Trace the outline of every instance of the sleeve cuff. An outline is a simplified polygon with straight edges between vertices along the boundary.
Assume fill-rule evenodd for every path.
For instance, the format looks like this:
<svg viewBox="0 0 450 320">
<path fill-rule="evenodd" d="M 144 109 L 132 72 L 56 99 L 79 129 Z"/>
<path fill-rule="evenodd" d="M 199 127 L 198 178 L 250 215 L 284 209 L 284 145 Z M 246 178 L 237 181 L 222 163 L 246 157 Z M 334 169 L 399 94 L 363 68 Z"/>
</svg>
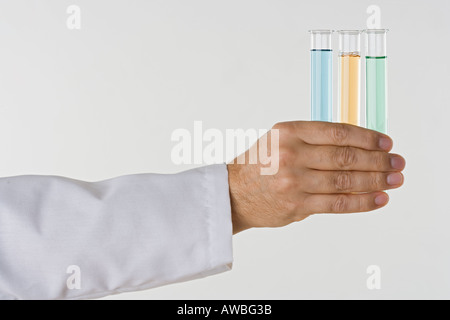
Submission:
<svg viewBox="0 0 450 320">
<path fill-rule="evenodd" d="M 212 165 L 205 167 L 206 171 L 206 184 L 208 192 L 208 196 L 206 204 L 208 214 L 207 221 L 209 244 L 210 269 L 212 273 L 217 273 L 227 271 L 231 269 L 233 260 L 232 247 L 232 229 L 231 208 L 229 192 L 228 175 L 227 167 L 224 163 L 217 165 Z"/>
</svg>

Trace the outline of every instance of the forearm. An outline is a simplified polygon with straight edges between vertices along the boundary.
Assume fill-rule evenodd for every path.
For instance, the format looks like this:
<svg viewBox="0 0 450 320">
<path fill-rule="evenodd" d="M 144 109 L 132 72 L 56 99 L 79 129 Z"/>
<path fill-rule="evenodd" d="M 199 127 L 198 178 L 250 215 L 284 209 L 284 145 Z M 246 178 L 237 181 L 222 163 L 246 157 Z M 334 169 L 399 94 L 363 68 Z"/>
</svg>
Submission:
<svg viewBox="0 0 450 320">
<path fill-rule="evenodd" d="M 68 299 L 97 297 L 119 292 L 139 290 L 200 277 L 230 269 L 232 259 L 230 209 L 226 166 L 214 165 L 170 175 L 146 174 L 124 176 L 99 182 L 87 182 L 52 176 L 23 176 L 0 179 L 0 299 Z M 81 287 L 69 288 L 66 282 L 72 274 L 70 266 L 78 266 L 81 272 Z"/>
</svg>

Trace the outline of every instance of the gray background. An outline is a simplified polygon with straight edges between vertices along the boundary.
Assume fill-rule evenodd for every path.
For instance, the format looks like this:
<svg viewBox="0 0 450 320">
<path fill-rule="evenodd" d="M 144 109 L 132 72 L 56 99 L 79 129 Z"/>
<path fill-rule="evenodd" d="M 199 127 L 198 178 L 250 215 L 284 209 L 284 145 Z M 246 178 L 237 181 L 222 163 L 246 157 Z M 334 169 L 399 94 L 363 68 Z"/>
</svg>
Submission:
<svg viewBox="0 0 450 320">
<path fill-rule="evenodd" d="M 204 128 L 269 128 L 279 120 L 309 119 L 309 37 L 306 30 L 315 28 L 364 29 L 367 17 L 366 8 L 372 4 L 380 5 L 382 26 L 391 30 L 388 36 L 389 73 L 389 131 L 395 142 L 394 150 L 407 158 L 405 187 L 389 192 L 391 200 L 387 207 L 371 213 L 335 216 L 319 215 L 281 229 L 250 230 L 234 237 L 234 271 L 204 279 L 110 298 L 164 299 L 169 298 L 252 298 L 256 299 L 347 298 L 387 299 L 394 298 L 450 298 L 450 275 L 448 182 L 450 178 L 448 133 L 450 68 L 449 61 L 450 1 L 279 1 L 257 0 L 77 1 L 2 1 L 0 5 L 0 144 L 2 151 L 0 176 L 27 174 L 53 174 L 91 181 L 140 172 L 175 172 L 194 167 L 190 165 L 177 166 L 171 162 L 171 133 L 178 128 L 193 129 L 193 120 L 202 120 Z M 67 7 L 72 4 L 81 7 L 81 31 L 66 28 Z M 377 264 L 381 269 L 381 290 L 368 290 L 366 267 Z"/>
</svg>

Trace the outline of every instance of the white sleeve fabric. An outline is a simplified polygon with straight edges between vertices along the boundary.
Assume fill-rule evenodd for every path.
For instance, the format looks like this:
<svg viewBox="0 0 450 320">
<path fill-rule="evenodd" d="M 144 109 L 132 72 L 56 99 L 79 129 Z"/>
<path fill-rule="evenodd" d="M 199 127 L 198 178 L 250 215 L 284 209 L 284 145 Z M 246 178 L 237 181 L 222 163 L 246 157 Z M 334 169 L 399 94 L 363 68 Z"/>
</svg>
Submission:
<svg viewBox="0 0 450 320">
<path fill-rule="evenodd" d="M 97 182 L 87 182 L 56 176 L 29 175 L 0 178 L 0 299 L 82 299 L 95 298 L 122 292 L 141 290 L 172 283 L 194 279 L 230 270 L 232 262 L 232 230 L 227 168 L 225 164 L 217 164 L 190 170 L 175 174 L 134 174 Z"/>
</svg>

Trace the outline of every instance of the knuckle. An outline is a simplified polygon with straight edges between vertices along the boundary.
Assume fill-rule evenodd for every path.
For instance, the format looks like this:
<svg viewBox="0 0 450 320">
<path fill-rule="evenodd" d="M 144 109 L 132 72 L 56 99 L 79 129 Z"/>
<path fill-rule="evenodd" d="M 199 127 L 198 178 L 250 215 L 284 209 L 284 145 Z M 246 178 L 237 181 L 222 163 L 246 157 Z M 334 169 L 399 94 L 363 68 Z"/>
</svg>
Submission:
<svg viewBox="0 0 450 320">
<path fill-rule="evenodd" d="M 291 191 L 296 188 L 296 184 L 297 184 L 296 180 L 290 176 L 284 176 L 277 179 L 276 185 L 276 189 L 279 194 L 285 194 L 289 192 L 293 192 Z"/>
<path fill-rule="evenodd" d="M 371 176 L 371 179 L 370 186 L 372 190 L 381 190 L 384 185 L 385 185 L 384 180 L 384 176 L 385 175 L 376 173 Z"/>
<path fill-rule="evenodd" d="M 367 204 L 364 200 L 364 197 L 360 196 L 359 197 L 358 202 L 357 206 L 358 205 L 357 211 L 360 212 L 368 211 L 367 210 Z"/>
<path fill-rule="evenodd" d="M 330 131 L 330 135 L 335 144 L 340 145 L 344 144 L 347 141 L 349 133 L 349 129 L 346 125 L 337 123 L 339 124 L 337 124 L 332 125 Z"/>
<path fill-rule="evenodd" d="M 278 130 L 284 133 L 291 133 L 294 128 L 294 124 L 291 122 L 279 122 L 274 125 L 273 125 L 272 129 Z"/>
<path fill-rule="evenodd" d="M 348 207 L 348 198 L 344 195 L 339 195 L 334 201 L 331 206 L 331 212 L 337 212 L 337 213 L 346 211 Z"/>
<path fill-rule="evenodd" d="M 377 147 L 378 145 L 378 141 L 379 137 L 377 133 L 372 131 L 371 131 L 366 135 L 365 140 L 366 140 L 365 142 L 368 147 L 373 147 L 371 146 Z"/>
<path fill-rule="evenodd" d="M 280 148 L 278 155 L 278 159 L 279 167 L 288 167 L 292 166 L 295 160 L 295 152 L 290 148 Z"/>
<path fill-rule="evenodd" d="M 286 122 L 277 122 L 279 123 L 275 123 L 272 127 L 272 129 L 282 129 L 286 124 Z"/>
<path fill-rule="evenodd" d="M 377 168 L 384 168 L 386 163 L 386 159 L 385 155 L 381 152 L 377 152 L 377 155 L 372 158 L 375 160 L 373 160 L 376 167 Z"/>
<path fill-rule="evenodd" d="M 286 210 L 286 211 L 291 218 L 292 220 L 292 215 L 296 213 L 294 212 L 297 212 L 299 207 L 301 207 L 297 201 L 285 201 L 283 206 Z"/>
<path fill-rule="evenodd" d="M 336 149 L 335 158 L 335 162 L 338 166 L 338 167 L 342 169 L 346 169 L 350 167 L 355 164 L 356 160 L 356 155 L 354 150 L 350 147 L 340 147 Z"/>
<path fill-rule="evenodd" d="M 339 191 L 347 191 L 352 189 L 353 182 L 352 181 L 352 176 L 350 172 L 348 172 L 343 171 L 335 174 L 333 178 L 333 184 L 335 189 Z"/>
<path fill-rule="evenodd" d="M 280 144 L 284 144 L 292 140 L 297 134 L 297 124 L 294 122 L 281 122 L 274 124 L 271 130 L 272 132 L 277 131 L 280 143 Z"/>
</svg>

